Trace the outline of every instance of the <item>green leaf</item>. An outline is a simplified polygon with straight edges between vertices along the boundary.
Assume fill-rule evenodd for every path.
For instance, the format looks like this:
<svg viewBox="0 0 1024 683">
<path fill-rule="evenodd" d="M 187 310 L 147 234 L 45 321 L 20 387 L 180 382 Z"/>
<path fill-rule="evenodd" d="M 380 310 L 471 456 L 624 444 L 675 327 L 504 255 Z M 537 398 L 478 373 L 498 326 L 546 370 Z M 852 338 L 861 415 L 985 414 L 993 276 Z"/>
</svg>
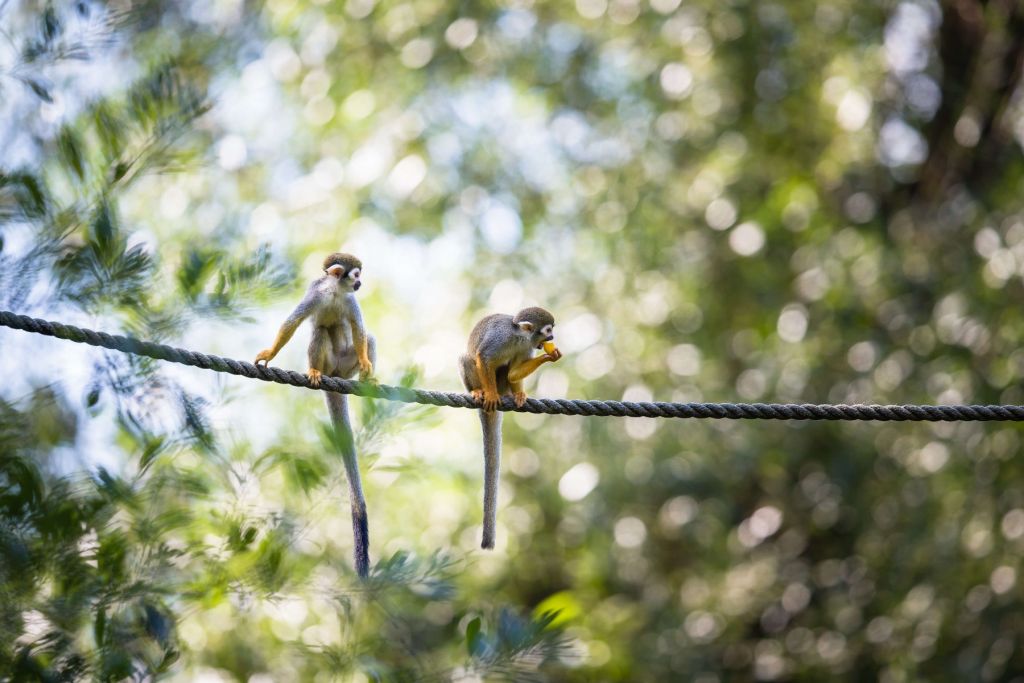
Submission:
<svg viewBox="0 0 1024 683">
<path fill-rule="evenodd" d="M 535 617 L 541 617 L 551 614 L 550 625 L 554 627 L 559 626 L 580 616 L 582 608 L 575 596 L 569 591 L 561 591 L 550 596 L 539 603 L 534 610 Z"/>
<path fill-rule="evenodd" d="M 63 161 L 72 169 L 79 180 L 83 180 L 85 175 L 83 159 L 80 144 L 74 132 L 69 127 L 64 127 L 61 131 L 58 137 L 58 148 L 61 154 Z"/>
<path fill-rule="evenodd" d="M 162 453 L 167 445 L 166 439 L 162 436 L 147 436 L 142 453 L 139 458 L 139 466 L 141 471 L 145 471 L 152 464 L 156 457 Z"/>
<path fill-rule="evenodd" d="M 158 666 L 157 671 L 159 673 L 169 672 L 172 666 L 177 662 L 180 657 L 180 651 L 176 649 L 172 648 L 166 651 L 165 655 Z"/>
<path fill-rule="evenodd" d="M 177 271 L 177 278 L 178 284 L 184 295 L 191 301 L 196 301 L 201 295 L 208 279 L 214 269 L 216 260 L 215 254 L 208 249 L 190 246 L 182 258 L 182 262 Z"/>
<path fill-rule="evenodd" d="M 482 650 L 479 636 L 481 628 L 481 621 L 480 617 L 476 617 L 467 624 L 466 633 L 466 642 L 467 652 L 470 657 L 475 657 Z"/>
<path fill-rule="evenodd" d="M 144 619 L 145 628 L 148 635 L 165 647 L 169 642 L 173 631 L 173 621 L 166 615 L 162 609 L 157 606 L 147 602 L 143 606 L 145 618 Z"/>
<path fill-rule="evenodd" d="M 102 647 L 104 643 L 104 639 L 107 621 L 106 610 L 102 607 L 98 607 L 94 625 L 94 635 L 97 646 Z"/>
<path fill-rule="evenodd" d="M 124 579 L 125 566 L 129 553 L 129 543 L 122 533 L 116 532 L 106 532 L 101 538 L 95 557 L 99 574 L 109 583 L 116 584 Z"/>
<path fill-rule="evenodd" d="M 115 245 L 114 237 L 116 232 L 115 222 L 110 204 L 105 199 L 98 206 L 91 225 L 91 244 L 101 262 L 112 262 L 116 254 L 114 253 Z"/>
</svg>

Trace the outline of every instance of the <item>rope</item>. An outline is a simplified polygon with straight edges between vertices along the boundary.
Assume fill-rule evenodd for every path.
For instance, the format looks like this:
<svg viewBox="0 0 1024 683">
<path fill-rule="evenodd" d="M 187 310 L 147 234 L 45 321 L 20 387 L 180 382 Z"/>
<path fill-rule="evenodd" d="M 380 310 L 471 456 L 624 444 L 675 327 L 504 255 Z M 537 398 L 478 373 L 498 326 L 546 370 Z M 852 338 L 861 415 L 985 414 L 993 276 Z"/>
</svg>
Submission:
<svg viewBox="0 0 1024 683">
<path fill-rule="evenodd" d="M 510 397 L 504 397 L 499 410 L 541 414 L 670 418 L 883 421 L 1024 421 L 1024 405 L 873 405 L 689 403 L 643 402 L 529 398 L 523 406 L 517 408 Z M 234 375 L 312 389 L 305 374 L 273 367 L 264 367 L 241 361 L 155 343 L 0 311 L 0 325 L 10 328 Z M 479 407 L 472 397 L 466 394 L 405 388 L 324 376 L 318 389 L 372 398 L 439 406 L 474 409 Z"/>
</svg>

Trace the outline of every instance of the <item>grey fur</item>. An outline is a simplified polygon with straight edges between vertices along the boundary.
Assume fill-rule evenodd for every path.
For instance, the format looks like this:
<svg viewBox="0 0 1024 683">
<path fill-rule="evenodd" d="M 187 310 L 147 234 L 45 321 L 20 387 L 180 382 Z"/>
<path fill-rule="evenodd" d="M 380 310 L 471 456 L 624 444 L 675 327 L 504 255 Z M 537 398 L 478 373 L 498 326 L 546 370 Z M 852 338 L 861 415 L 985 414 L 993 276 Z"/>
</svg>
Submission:
<svg viewBox="0 0 1024 683">
<path fill-rule="evenodd" d="M 369 568 L 369 559 L 368 554 L 369 544 L 367 508 L 362 487 L 355 444 L 355 439 L 348 408 L 348 395 L 326 392 L 325 398 L 334 429 L 338 432 L 341 453 L 348 483 L 353 530 L 354 562 L 357 573 L 360 577 L 367 577 Z M 349 346 L 335 356 L 335 363 L 331 372 L 323 370 L 324 374 L 349 379 L 358 372 L 358 361 L 353 347 Z M 372 363 L 376 364 L 376 345 L 375 338 L 371 333 L 367 336 L 368 354 Z"/>
<path fill-rule="evenodd" d="M 349 379 L 361 370 L 358 349 L 364 338 L 367 346 L 367 356 L 372 367 L 376 362 L 376 338 L 366 333 L 360 308 L 354 293 L 359 285 L 358 277 L 337 277 L 328 273 L 311 283 L 303 299 L 284 322 L 272 349 L 260 353 L 257 361 L 269 361 L 290 338 L 303 320 L 309 318 L 313 329 L 307 352 L 310 369 L 318 371 L 323 375 Z M 367 577 L 369 568 L 369 544 L 367 514 L 346 395 L 326 392 L 325 397 L 332 424 L 336 431 L 348 482 L 352 517 L 355 567 L 359 576 Z M 330 254 L 324 262 L 325 270 L 333 265 L 342 265 L 347 272 L 361 267 L 359 260 L 348 254 Z M 315 379 L 310 372 L 311 381 Z"/>
<path fill-rule="evenodd" d="M 489 364 L 498 365 L 495 374 L 498 396 L 513 395 L 514 388 L 508 378 L 509 369 L 530 359 L 535 349 L 547 338 L 540 332 L 543 327 L 554 324 L 554 317 L 543 308 L 525 308 L 514 316 L 503 314 L 489 315 L 480 320 L 471 331 L 467 345 L 467 352 L 459 358 L 460 375 L 466 389 L 471 392 L 482 390 L 484 386 L 479 375 L 476 358 L 478 354 Z M 502 439 L 501 432 L 501 412 L 480 410 L 484 452 L 484 506 L 482 548 L 489 549 L 494 547 Z M 523 321 L 533 324 L 533 330 L 528 332 L 519 326 Z"/>
<path fill-rule="evenodd" d="M 479 414 L 483 435 L 484 463 L 484 520 L 481 547 L 487 549 L 494 549 L 497 506 L 498 484 L 500 469 L 502 438 L 501 426 L 502 422 L 502 413 L 497 411 L 491 412 L 480 410 Z"/>
</svg>

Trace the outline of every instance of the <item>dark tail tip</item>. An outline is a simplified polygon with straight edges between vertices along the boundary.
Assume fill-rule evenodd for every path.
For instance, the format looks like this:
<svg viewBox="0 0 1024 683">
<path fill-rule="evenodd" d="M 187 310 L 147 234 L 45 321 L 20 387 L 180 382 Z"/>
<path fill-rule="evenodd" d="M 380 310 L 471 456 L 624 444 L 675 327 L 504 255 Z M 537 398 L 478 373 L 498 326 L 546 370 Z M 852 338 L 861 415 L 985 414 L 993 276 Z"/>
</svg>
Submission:
<svg viewBox="0 0 1024 683">
<path fill-rule="evenodd" d="M 367 578 L 369 570 L 369 563 L 368 550 L 369 544 L 367 515 L 365 511 L 354 508 L 352 512 L 353 536 L 354 546 L 353 550 L 354 554 L 354 562 L 357 573 L 361 578 Z"/>
<path fill-rule="evenodd" d="M 495 545 L 494 535 L 485 533 L 481 543 L 481 548 L 486 549 L 493 549 Z"/>
</svg>

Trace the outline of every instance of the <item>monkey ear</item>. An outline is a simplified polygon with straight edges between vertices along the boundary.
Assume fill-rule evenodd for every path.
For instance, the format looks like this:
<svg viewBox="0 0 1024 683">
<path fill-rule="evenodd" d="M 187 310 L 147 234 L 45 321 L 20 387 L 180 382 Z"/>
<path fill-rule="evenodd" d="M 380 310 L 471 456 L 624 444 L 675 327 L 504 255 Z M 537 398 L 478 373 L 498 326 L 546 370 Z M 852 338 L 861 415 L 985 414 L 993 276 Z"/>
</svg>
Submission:
<svg viewBox="0 0 1024 683">
<path fill-rule="evenodd" d="M 336 276 L 340 276 L 340 273 L 344 270 L 343 266 L 338 264 L 334 264 L 324 270 L 327 273 Z"/>
<path fill-rule="evenodd" d="M 532 333 L 534 329 L 534 325 L 527 321 L 523 321 L 518 323 L 521 330 L 528 333 Z"/>
</svg>

